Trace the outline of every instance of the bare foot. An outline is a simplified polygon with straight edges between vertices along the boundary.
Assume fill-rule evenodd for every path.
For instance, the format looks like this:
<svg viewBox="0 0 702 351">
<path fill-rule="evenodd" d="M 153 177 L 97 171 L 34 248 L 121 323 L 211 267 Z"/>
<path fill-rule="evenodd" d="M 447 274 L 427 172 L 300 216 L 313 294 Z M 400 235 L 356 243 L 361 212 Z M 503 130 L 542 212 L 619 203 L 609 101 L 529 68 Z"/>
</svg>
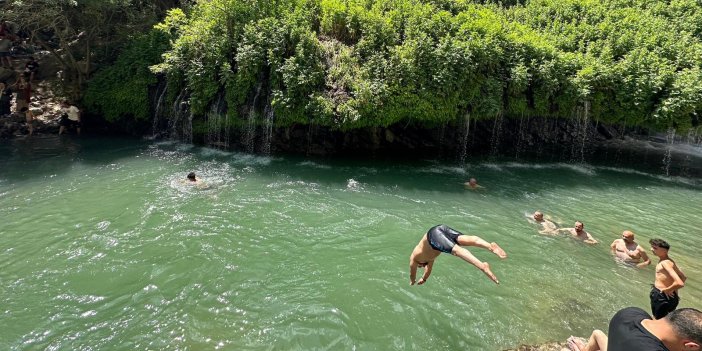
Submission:
<svg viewBox="0 0 702 351">
<path fill-rule="evenodd" d="M 499 257 L 504 259 L 505 257 L 506 259 L 507 255 L 506 253 L 497 243 L 493 242 L 489 245 L 491 245 L 490 251 L 491 251 Z"/>
<path fill-rule="evenodd" d="M 497 278 L 491 270 L 489 264 L 486 262 L 484 262 L 481 271 L 486 275 L 493 281 L 497 284 L 499 284 L 499 282 Z"/>
</svg>

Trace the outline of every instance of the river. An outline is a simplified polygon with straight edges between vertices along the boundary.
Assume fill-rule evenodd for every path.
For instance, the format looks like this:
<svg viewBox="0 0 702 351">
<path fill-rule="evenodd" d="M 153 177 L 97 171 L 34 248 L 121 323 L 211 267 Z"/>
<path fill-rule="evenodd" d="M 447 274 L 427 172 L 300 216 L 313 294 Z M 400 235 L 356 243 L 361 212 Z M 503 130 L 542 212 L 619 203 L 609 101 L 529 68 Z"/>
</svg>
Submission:
<svg viewBox="0 0 702 351">
<path fill-rule="evenodd" d="M 87 137 L 78 139 L 42 136 L 0 143 L 0 312 L 0 350 L 499 350 L 525 343 L 563 340 L 570 335 L 588 336 L 593 328 L 606 329 L 609 318 L 622 307 L 638 306 L 648 310 L 648 296 L 654 268 L 637 269 L 614 262 L 608 246 L 625 228 L 635 231 L 637 241 L 648 250 L 648 240 L 657 236 L 671 243 L 671 255 L 690 278 L 681 293 L 680 307 L 701 307 L 699 244 L 702 183 L 696 178 L 673 177 L 619 166 L 478 159 L 459 165 L 432 160 L 393 162 L 248 155 L 175 143 Z M 509 255 L 504 261 L 483 249 L 469 249 L 480 259 L 490 263 L 501 284 L 493 284 L 481 272 L 456 257 L 441 254 L 426 285 L 409 286 L 408 255 L 429 227 L 440 223 L 500 244 Z M 541 236 L 525 216 L 538 209 L 560 225 L 570 227 L 578 219 L 601 244 L 589 246 L 565 236 Z M 191 186 L 183 181 L 194 170 L 208 187 Z M 475 176 L 483 190 L 466 190 L 461 183 Z"/>
</svg>

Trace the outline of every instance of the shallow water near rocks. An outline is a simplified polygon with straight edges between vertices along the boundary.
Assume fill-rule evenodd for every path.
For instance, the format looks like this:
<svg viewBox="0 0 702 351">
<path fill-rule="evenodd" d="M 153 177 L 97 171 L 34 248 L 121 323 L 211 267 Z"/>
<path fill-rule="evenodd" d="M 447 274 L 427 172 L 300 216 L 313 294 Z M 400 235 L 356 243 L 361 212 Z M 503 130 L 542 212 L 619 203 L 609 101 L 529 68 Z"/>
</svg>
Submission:
<svg viewBox="0 0 702 351">
<path fill-rule="evenodd" d="M 614 262 L 608 246 L 625 228 L 637 232 L 637 241 L 648 249 L 648 239 L 661 236 L 672 245 L 671 255 L 691 279 L 681 293 L 681 307 L 701 307 L 702 289 L 695 281 L 702 271 L 698 255 L 702 186 L 698 179 L 673 177 L 611 165 L 468 160 L 465 166 L 436 161 L 401 163 L 254 156 L 168 142 L 158 143 L 119 139 L 78 139 L 43 136 L 0 143 L 0 275 L 2 279 L 0 349 L 101 350 L 414 350 L 437 349 L 499 350 L 517 345 L 589 335 L 593 328 L 605 329 L 612 314 L 625 306 L 647 307 L 653 268 L 638 270 Z M 496 286 L 477 270 L 454 256 L 440 255 L 428 282 L 422 286 L 408 286 L 408 256 L 427 229 L 440 222 L 500 244 L 510 256 L 503 261 L 483 249 L 470 249 L 479 258 L 490 263 L 501 284 Z M 566 237 L 542 236 L 525 216 L 538 208 L 564 227 L 579 219 L 601 244 L 590 247 Z M 195 171 L 208 187 L 193 187 L 182 181 L 189 171 Z M 464 190 L 462 183 L 474 176 L 485 189 L 477 191 Z"/>
</svg>

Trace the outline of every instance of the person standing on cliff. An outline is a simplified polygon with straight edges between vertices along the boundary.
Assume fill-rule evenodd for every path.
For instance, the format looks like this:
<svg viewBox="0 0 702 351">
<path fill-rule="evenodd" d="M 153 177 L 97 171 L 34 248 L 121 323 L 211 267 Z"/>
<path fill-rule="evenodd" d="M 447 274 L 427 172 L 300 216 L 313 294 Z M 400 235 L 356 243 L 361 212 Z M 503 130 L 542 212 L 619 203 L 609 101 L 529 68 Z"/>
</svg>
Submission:
<svg viewBox="0 0 702 351">
<path fill-rule="evenodd" d="M 653 315 L 656 319 L 660 319 L 676 309 L 679 302 L 678 290 L 684 287 L 685 282 L 687 278 L 674 261 L 668 255 L 670 245 L 665 241 L 661 239 L 652 239 L 648 242 L 651 244 L 651 250 L 660 260 L 655 269 L 655 281 L 652 287 L 650 294 L 651 307 Z"/>
<path fill-rule="evenodd" d="M 29 56 L 29 60 L 25 65 L 24 73 L 25 75 L 29 75 L 28 80 L 31 84 L 33 82 L 37 71 L 39 67 L 39 63 L 35 60 L 33 56 Z"/>
<path fill-rule="evenodd" d="M 488 263 L 482 262 L 474 256 L 466 249 L 461 246 L 474 246 L 483 248 L 490 251 L 501 258 L 506 258 L 507 256 L 504 250 L 495 242 L 490 243 L 477 236 L 473 236 L 465 235 L 445 225 L 437 225 L 429 229 L 416 246 L 410 256 L 410 285 L 421 285 L 425 283 L 431 274 L 435 259 L 442 253 L 449 253 L 462 259 L 478 268 L 494 282 L 500 284 L 497 278 L 492 272 Z M 416 282 L 417 267 L 426 268 L 422 277 Z"/>
<path fill-rule="evenodd" d="M 16 84 L 17 86 L 16 105 L 15 107 L 17 112 L 21 113 L 22 109 L 26 107 L 29 108 L 29 103 L 31 102 L 32 88 L 30 83 L 26 79 L 26 74 L 21 74 Z"/>
</svg>

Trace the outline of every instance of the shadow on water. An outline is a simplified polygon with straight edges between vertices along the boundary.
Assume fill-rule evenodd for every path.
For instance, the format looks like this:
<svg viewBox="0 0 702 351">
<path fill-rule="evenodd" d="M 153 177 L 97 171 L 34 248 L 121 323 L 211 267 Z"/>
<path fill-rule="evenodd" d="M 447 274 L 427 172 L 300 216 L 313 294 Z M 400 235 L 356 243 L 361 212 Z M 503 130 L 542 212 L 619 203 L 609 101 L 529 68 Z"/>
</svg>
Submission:
<svg viewBox="0 0 702 351">
<path fill-rule="evenodd" d="M 136 139 L 124 139 L 97 137 L 85 137 L 46 135 L 17 138 L 0 142 L 0 177 L 5 177 L 11 174 L 15 177 L 19 176 L 24 179 L 31 178 L 39 178 L 68 171 L 74 162 L 80 162 L 99 166 L 108 164 L 122 158 L 129 158 L 139 155 L 148 144 Z"/>
<path fill-rule="evenodd" d="M 120 159 L 138 157 L 154 149 L 182 156 L 192 156 L 199 162 L 212 161 L 232 164 L 236 167 L 254 166 L 258 174 L 272 178 L 282 177 L 331 187 L 355 183 L 386 188 L 449 193 L 466 193 L 463 183 L 474 176 L 485 189 L 482 193 L 500 197 L 520 198 L 526 190 L 537 194 L 558 187 L 591 187 L 626 186 L 631 187 L 670 186 L 697 189 L 702 185 L 701 180 L 695 176 L 702 173 L 702 149 L 683 145 L 674 159 L 685 161 L 667 168 L 678 170 L 681 176 L 666 176 L 662 171 L 662 162 L 666 147 L 654 143 L 638 141 L 603 146 L 594 153 L 590 163 L 570 162 L 523 153 L 520 159 L 490 156 L 470 158 L 464 165 L 444 160 L 411 160 L 405 157 L 400 159 L 316 158 L 295 156 L 269 157 L 222 151 L 169 142 L 155 143 L 137 139 L 41 135 L 0 142 L 0 178 L 10 177 L 24 179 L 38 178 L 67 172 L 75 162 L 97 166 L 109 165 Z M 527 189 L 518 180 L 524 176 L 532 180 Z M 172 159 L 151 155 L 164 162 L 172 162 Z M 597 175 L 606 175 L 606 183 L 602 178 Z M 551 180 L 556 178 L 558 182 L 554 184 Z"/>
</svg>

